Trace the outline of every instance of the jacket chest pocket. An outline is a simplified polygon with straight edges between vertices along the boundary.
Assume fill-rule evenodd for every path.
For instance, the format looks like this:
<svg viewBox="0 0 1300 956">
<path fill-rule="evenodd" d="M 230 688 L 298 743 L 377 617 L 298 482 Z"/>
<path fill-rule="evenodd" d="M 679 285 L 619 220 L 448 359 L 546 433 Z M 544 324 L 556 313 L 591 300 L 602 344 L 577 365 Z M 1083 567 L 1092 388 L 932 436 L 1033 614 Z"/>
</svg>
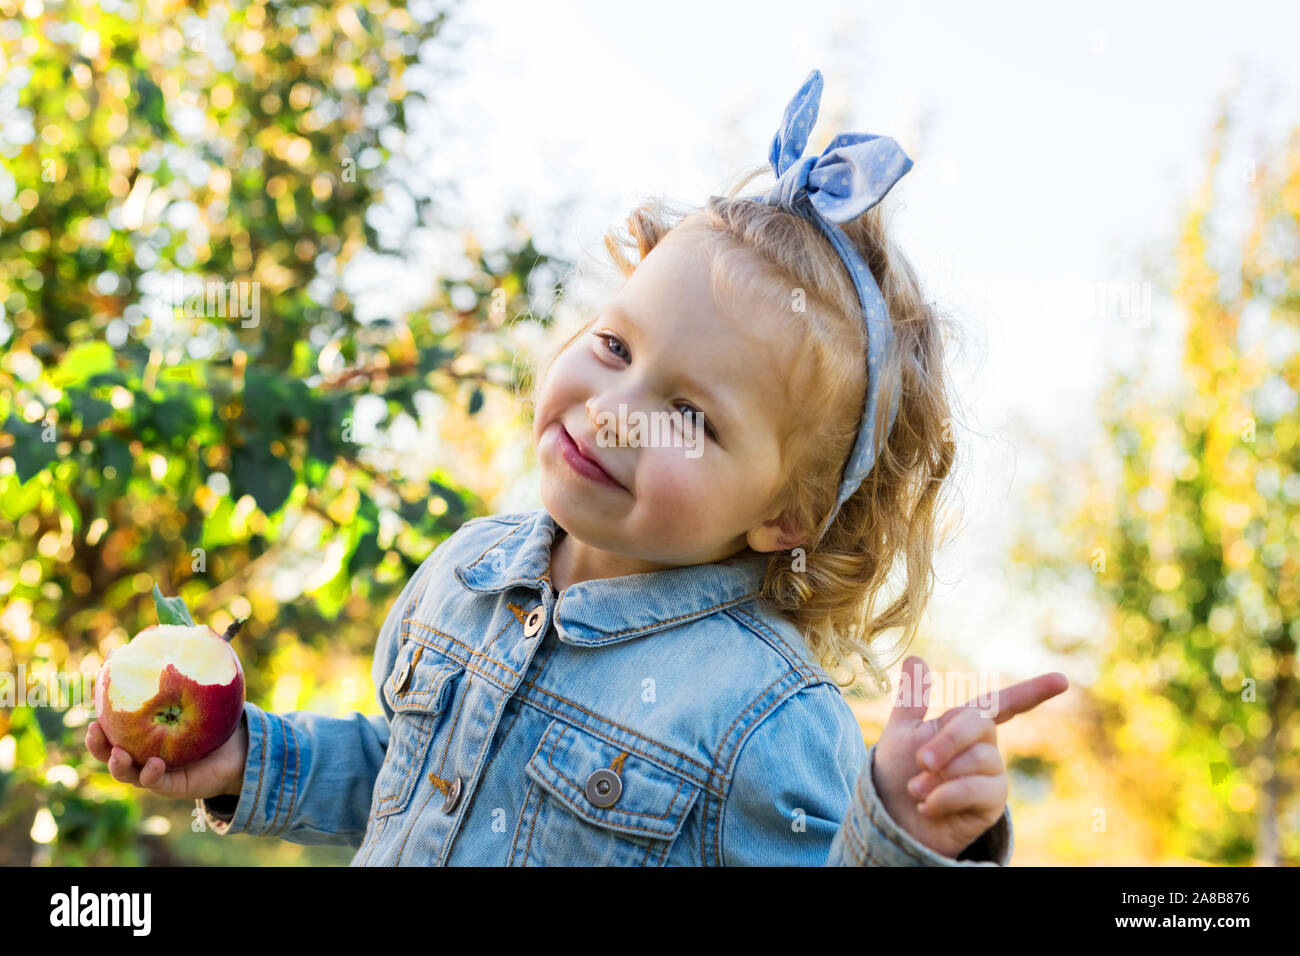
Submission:
<svg viewBox="0 0 1300 956">
<path fill-rule="evenodd" d="M 430 747 L 448 704 L 454 696 L 457 679 L 463 671 L 462 666 L 421 644 L 407 639 L 382 687 L 382 694 L 393 715 L 390 724 L 390 737 L 384 762 L 376 780 L 373 815 L 381 818 L 405 809 L 420 778 Z"/>
<path fill-rule="evenodd" d="M 511 853 L 511 866 L 561 865 L 662 866 L 700 791 L 693 782 L 565 720 L 552 721 L 524 771 L 530 783 Z"/>
</svg>

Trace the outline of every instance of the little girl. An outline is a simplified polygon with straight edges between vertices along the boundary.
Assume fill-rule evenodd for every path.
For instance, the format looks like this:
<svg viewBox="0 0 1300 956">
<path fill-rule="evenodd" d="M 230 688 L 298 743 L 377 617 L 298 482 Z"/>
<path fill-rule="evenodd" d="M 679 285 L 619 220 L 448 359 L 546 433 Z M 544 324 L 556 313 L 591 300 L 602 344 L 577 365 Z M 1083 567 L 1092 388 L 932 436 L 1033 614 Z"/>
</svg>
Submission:
<svg viewBox="0 0 1300 956">
<path fill-rule="evenodd" d="M 651 202 L 628 219 L 639 262 L 606 243 L 627 281 L 611 302 L 542 364 L 532 407 L 543 508 L 471 519 L 440 545 L 409 580 L 379 633 L 372 672 L 382 714 L 331 718 L 306 712 L 273 715 L 248 702 L 240 732 L 199 764 L 169 773 L 157 757 L 140 769 L 92 723 L 85 743 L 116 777 L 168 796 L 199 799 L 214 830 L 357 847 L 353 865 L 1007 865 L 1013 848 L 1005 772 L 994 725 L 1066 689 L 1063 674 L 1044 675 L 926 721 L 925 663 L 910 658 L 890 722 L 871 750 L 831 671 L 859 657 L 880 686 L 889 681 L 869 644 L 881 631 L 903 625 L 909 643 L 929 593 L 933 526 L 940 487 L 952 465 L 939 327 L 906 261 L 886 238 L 877 203 L 911 164 L 891 139 L 860 134 L 839 135 L 819 158 L 799 158 L 816 117 L 822 77 L 815 69 L 790 104 L 770 152 L 777 183 L 765 196 L 717 198 L 679 221 Z M 907 571 L 902 595 L 874 616 L 872 601 L 899 558 Z"/>
</svg>

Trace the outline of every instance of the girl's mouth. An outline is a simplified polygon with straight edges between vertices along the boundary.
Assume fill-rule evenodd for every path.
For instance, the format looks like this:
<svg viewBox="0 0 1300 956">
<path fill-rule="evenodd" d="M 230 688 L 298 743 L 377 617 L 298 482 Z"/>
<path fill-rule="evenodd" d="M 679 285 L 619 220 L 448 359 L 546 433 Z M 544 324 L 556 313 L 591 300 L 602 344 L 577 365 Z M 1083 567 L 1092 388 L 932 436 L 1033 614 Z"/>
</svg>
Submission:
<svg viewBox="0 0 1300 956">
<path fill-rule="evenodd" d="M 580 448 L 561 423 L 557 438 L 557 442 L 564 458 L 575 471 L 597 483 L 609 485 L 622 490 L 627 490 L 617 481 L 596 461 L 585 456 Z"/>
</svg>

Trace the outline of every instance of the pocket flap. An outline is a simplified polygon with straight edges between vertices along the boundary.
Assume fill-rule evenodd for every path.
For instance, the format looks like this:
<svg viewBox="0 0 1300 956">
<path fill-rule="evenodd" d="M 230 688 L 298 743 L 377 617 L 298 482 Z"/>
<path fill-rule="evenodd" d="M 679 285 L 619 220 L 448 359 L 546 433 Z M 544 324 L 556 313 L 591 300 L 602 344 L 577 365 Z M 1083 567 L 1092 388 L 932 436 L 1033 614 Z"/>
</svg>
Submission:
<svg viewBox="0 0 1300 956">
<path fill-rule="evenodd" d="M 395 713 L 418 711 L 433 713 L 439 711 L 444 705 L 445 691 L 451 679 L 457 676 L 463 669 L 459 662 L 451 660 L 415 641 L 407 640 L 403 645 L 383 685 L 382 692 L 389 707 Z"/>
<path fill-rule="evenodd" d="M 574 724 L 558 719 L 552 721 L 525 770 L 531 777 L 585 821 L 630 835 L 660 839 L 676 837 L 700 790 L 694 783 Z M 617 787 L 617 797 L 609 806 L 599 806 L 613 796 Z"/>
</svg>

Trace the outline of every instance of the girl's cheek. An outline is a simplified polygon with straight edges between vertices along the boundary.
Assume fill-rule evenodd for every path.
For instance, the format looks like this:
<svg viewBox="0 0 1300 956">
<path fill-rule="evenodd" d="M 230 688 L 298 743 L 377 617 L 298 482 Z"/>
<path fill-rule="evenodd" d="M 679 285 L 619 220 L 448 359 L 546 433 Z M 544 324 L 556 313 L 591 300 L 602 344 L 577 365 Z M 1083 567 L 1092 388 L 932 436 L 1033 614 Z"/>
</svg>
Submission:
<svg viewBox="0 0 1300 956">
<path fill-rule="evenodd" d="M 641 465 L 649 465 L 650 483 L 655 498 L 671 505 L 676 514 L 687 515 L 705 514 L 714 507 L 714 496 L 709 465 L 702 458 L 688 457 L 686 447 L 662 447 L 642 450 L 649 456 Z"/>
</svg>

